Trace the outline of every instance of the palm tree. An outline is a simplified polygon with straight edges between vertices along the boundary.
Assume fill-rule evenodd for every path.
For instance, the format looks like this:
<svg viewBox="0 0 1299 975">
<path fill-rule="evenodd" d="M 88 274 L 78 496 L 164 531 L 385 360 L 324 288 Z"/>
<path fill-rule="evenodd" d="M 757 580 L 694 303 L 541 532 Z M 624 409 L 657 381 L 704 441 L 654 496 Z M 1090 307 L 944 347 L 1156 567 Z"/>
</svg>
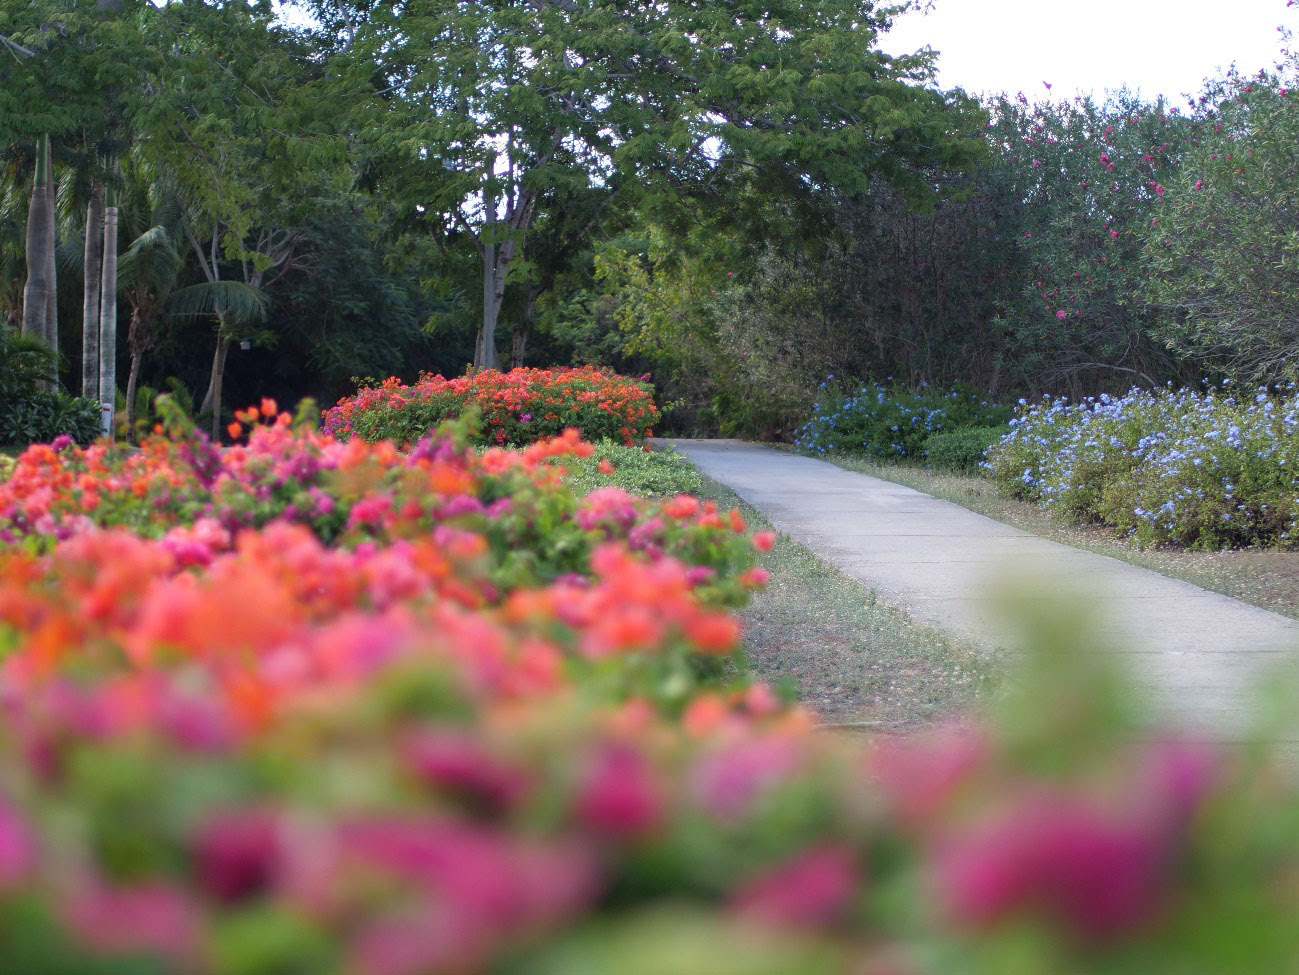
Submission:
<svg viewBox="0 0 1299 975">
<path fill-rule="evenodd" d="M 118 218 L 117 189 L 113 180 L 105 188 L 105 202 L 103 222 L 103 235 L 102 270 L 100 288 L 99 343 L 99 401 L 108 411 L 108 428 L 112 429 L 112 412 L 115 406 L 116 396 L 117 302 L 118 270 Z"/>
<path fill-rule="evenodd" d="M 264 291 L 243 282 L 218 280 L 177 288 L 185 262 L 186 244 L 183 209 L 174 187 L 166 179 L 154 179 L 146 184 L 138 179 L 128 189 L 132 196 L 132 210 L 151 214 L 147 226 L 131 228 L 140 230 L 121 257 L 118 267 L 118 287 L 130 310 L 128 333 L 131 362 L 125 398 L 128 431 L 134 428 L 138 381 L 143 357 L 156 343 L 160 324 L 167 319 L 178 320 L 199 317 L 214 317 L 229 327 L 263 321 L 270 305 Z"/>
<path fill-rule="evenodd" d="M 27 274 L 23 295 L 22 332 L 42 339 L 57 352 L 56 281 L 54 270 L 55 258 L 55 222 L 50 142 L 48 134 L 38 142 L 33 187 L 28 210 L 25 247 Z M 57 372 L 52 378 L 57 381 Z"/>
</svg>

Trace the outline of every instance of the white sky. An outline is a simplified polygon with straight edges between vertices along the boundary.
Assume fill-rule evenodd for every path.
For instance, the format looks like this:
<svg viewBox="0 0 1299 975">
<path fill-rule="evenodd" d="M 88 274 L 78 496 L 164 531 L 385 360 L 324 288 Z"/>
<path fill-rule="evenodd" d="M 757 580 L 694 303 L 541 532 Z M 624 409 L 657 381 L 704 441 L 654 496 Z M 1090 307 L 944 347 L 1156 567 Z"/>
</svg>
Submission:
<svg viewBox="0 0 1299 975">
<path fill-rule="evenodd" d="M 1198 90 L 1201 80 L 1236 62 L 1245 73 L 1273 65 L 1283 45 L 1277 26 L 1299 27 L 1299 5 L 1287 8 L 1286 0 L 935 0 L 935 9 L 927 15 L 908 14 L 883 38 L 882 47 L 890 53 L 911 52 L 929 45 L 939 52 L 939 82 L 944 88 L 961 87 L 972 93 L 1023 92 L 1032 101 L 1091 93 L 1097 96 L 1126 84 L 1150 99 L 1162 93 L 1180 102 L 1179 94 Z"/>
</svg>

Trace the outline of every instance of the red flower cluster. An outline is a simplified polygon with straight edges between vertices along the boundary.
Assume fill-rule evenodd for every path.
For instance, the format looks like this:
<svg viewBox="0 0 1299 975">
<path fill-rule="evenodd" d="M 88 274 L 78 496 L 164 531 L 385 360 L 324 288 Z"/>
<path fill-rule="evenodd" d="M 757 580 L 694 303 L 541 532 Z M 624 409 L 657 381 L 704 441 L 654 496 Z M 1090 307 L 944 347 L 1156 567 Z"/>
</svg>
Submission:
<svg viewBox="0 0 1299 975">
<path fill-rule="evenodd" d="M 506 373 L 489 370 L 450 380 L 439 375 L 426 376 L 409 388 L 393 377 L 377 387 L 365 388 L 324 413 L 325 430 L 340 438 L 356 436 L 371 442 L 387 439 L 403 445 L 416 442 L 442 421 L 475 412 L 479 420 L 478 442 L 492 445 L 527 444 L 574 427 L 588 440 L 606 439 L 631 446 L 650 436 L 658 416 L 650 384 L 590 367 L 557 369 L 519 368 Z"/>
</svg>

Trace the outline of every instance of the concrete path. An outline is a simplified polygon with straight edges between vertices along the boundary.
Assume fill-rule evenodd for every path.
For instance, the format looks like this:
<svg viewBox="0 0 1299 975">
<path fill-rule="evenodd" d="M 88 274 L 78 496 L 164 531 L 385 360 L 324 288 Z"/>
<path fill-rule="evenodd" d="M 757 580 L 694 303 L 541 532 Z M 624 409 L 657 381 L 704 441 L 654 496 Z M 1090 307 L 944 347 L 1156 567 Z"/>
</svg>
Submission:
<svg viewBox="0 0 1299 975">
<path fill-rule="evenodd" d="M 1139 694 L 1183 723 L 1218 739 L 1235 739 L 1250 727 L 1256 697 L 1253 689 L 1272 669 L 1299 662 L 1299 622 L 1127 563 L 1046 540 L 903 486 L 843 469 L 829 463 L 762 446 L 724 440 L 668 440 L 706 473 L 768 516 L 775 526 L 911 615 L 961 639 L 999 648 L 1016 649 L 1018 636 L 989 604 L 989 593 L 1012 576 L 1044 599 L 1078 593 L 1096 598 L 1102 641 L 1125 651 L 1140 682 Z"/>
</svg>

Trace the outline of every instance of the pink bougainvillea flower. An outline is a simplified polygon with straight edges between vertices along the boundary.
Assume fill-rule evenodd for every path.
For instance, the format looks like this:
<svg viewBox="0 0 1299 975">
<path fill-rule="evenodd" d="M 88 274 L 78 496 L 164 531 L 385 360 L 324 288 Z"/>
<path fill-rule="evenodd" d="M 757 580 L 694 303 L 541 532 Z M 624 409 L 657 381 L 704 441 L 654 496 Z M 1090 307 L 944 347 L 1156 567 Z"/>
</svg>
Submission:
<svg viewBox="0 0 1299 975">
<path fill-rule="evenodd" d="M 210 895 L 225 903 L 234 903 L 263 892 L 272 884 L 281 856 L 278 818 L 270 810 L 254 808 L 227 812 L 211 816 L 200 830 L 195 843 L 195 861 L 199 885 Z"/>
<path fill-rule="evenodd" d="M 156 954 L 183 963 L 192 963 L 200 941 L 200 920 L 197 906 L 180 888 L 160 883 L 151 883 L 132 887 L 112 887 L 95 884 L 74 895 L 65 910 L 66 921 L 72 930 L 88 947 L 101 952 L 123 954 L 143 951 Z"/>
<path fill-rule="evenodd" d="M 627 743 L 608 743 L 599 748 L 589 764 L 578 790 L 575 810 L 577 817 L 582 824 L 602 835 L 620 837 L 639 836 L 653 829 L 663 819 L 665 807 L 660 788 L 644 755 L 635 747 Z"/>
<path fill-rule="evenodd" d="M 814 848 L 800 854 L 791 861 L 755 878 L 740 888 L 735 897 L 736 906 L 743 913 L 770 924 L 794 926 L 815 926 L 831 924 L 841 916 L 859 886 L 858 868 L 851 851 L 840 846 L 828 845 Z"/>
<path fill-rule="evenodd" d="M 1177 839 L 1176 830 L 1139 812 L 1103 809 L 1081 798 L 1050 793 L 1024 796 L 1003 813 L 979 827 L 941 842 L 935 861 L 941 898 L 956 920 L 979 927 L 995 924 L 1010 914 L 1024 911 L 1049 917 L 1088 938 L 1106 938 L 1139 928 L 1153 918 L 1168 881 L 1168 856 Z"/>
</svg>

